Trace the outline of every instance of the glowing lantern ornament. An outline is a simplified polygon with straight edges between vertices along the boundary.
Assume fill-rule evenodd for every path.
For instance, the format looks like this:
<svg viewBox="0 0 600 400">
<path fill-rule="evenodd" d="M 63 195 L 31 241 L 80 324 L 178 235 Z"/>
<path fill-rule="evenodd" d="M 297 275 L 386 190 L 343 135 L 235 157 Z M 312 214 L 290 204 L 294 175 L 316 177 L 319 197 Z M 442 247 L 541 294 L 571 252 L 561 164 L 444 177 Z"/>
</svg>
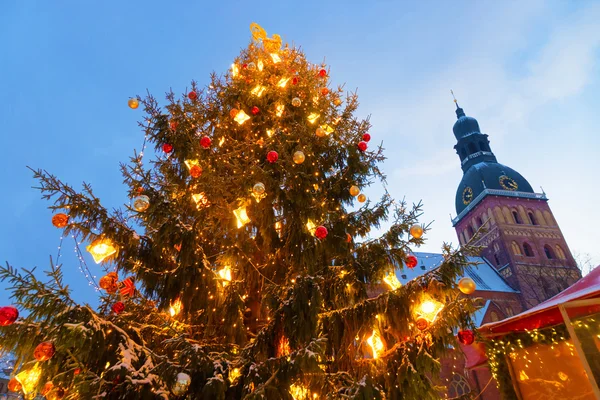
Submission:
<svg viewBox="0 0 600 400">
<path fill-rule="evenodd" d="M 132 109 L 137 109 L 139 106 L 139 101 L 135 98 L 130 98 L 128 101 L 128 106 Z"/>
<path fill-rule="evenodd" d="M 276 115 L 277 117 L 281 117 L 284 111 L 285 107 L 286 106 L 282 104 L 278 104 L 276 107 Z"/>
<path fill-rule="evenodd" d="M 229 380 L 232 384 L 240 375 L 241 377 L 241 373 L 239 368 L 233 368 L 229 373 Z"/>
<path fill-rule="evenodd" d="M 172 393 L 177 396 L 180 396 L 186 393 L 188 389 L 191 382 L 191 378 L 188 374 L 184 373 L 179 373 L 178 372 L 176 381 L 172 388 Z"/>
<path fill-rule="evenodd" d="M 101 278 L 99 282 L 99 286 L 103 289 L 112 294 L 116 292 L 118 288 L 118 276 L 116 272 L 109 272 L 109 273 Z"/>
<path fill-rule="evenodd" d="M 7 386 L 8 390 L 12 391 L 13 392 L 17 392 L 21 390 L 22 388 L 22 386 L 20 382 L 14 377 L 10 379 Z"/>
<path fill-rule="evenodd" d="M 383 281 L 389 286 L 391 290 L 395 290 L 401 287 L 402 285 L 400 281 L 398 280 L 396 275 L 392 269 L 383 279 Z"/>
<path fill-rule="evenodd" d="M 125 310 L 125 306 L 123 302 L 118 301 L 111 306 L 111 310 L 116 314 L 120 314 Z"/>
<path fill-rule="evenodd" d="M 99 237 L 86 247 L 87 251 L 91 254 L 94 260 L 97 264 L 104 261 L 111 256 L 116 255 L 118 251 L 118 247 L 108 238 L 103 237 Z"/>
<path fill-rule="evenodd" d="M 237 221 L 237 228 L 241 228 L 242 227 L 251 221 L 247 214 L 246 205 L 243 205 L 233 211 Z"/>
<path fill-rule="evenodd" d="M 198 208 L 203 207 L 208 207 L 210 204 L 204 192 L 200 192 L 202 193 L 193 194 L 192 197 L 193 200 L 196 204 Z"/>
<path fill-rule="evenodd" d="M 410 233 L 414 238 L 418 239 L 422 237 L 423 233 L 423 229 L 420 225 L 416 224 L 410 227 Z"/>
<path fill-rule="evenodd" d="M 18 309 L 14 307 L 10 306 L 5 306 L 0 308 L 0 326 L 7 326 L 11 325 L 18 319 L 19 315 Z"/>
<path fill-rule="evenodd" d="M 296 151 L 293 155 L 293 161 L 297 164 L 302 164 L 305 160 L 305 156 L 303 152 L 301 151 Z"/>
<path fill-rule="evenodd" d="M 314 124 L 320 116 L 320 114 L 314 113 L 310 113 L 307 118 L 309 122 L 309 123 Z"/>
<path fill-rule="evenodd" d="M 301 99 L 297 97 L 296 97 L 292 99 L 291 104 L 295 107 L 299 107 L 302 103 Z"/>
<path fill-rule="evenodd" d="M 222 284 L 224 287 L 227 286 L 232 279 L 232 274 L 230 266 L 226 265 L 222 268 L 223 269 L 218 270 L 218 274 L 221 280 L 222 280 Z"/>
<path fill-rule="evenodd" d="M 287 84 L 287 82 L 291 79 L 289 78 L 282 77 L 279 81 L 276 86 L 281 88 L 285 88 Z"/>
<path fill-rule="evenodd" d="M 46 361 L 53 357 L 56 351 L 53 343 L 48 341 L 40 343 L 35 349 L 34 352 L 34 356 L 36 360 L 41 362 Z"/>
<path fill-rule="evenodd" d="M 466 329 L 468 330 L 464 330 L 458 331 L 457 337 L 460 342 L 465 345 L 470 345 L 474 343 L 475 337 L 474 333 L 472 330 Z"/>
<path fill-rule="evenodd" d="M 367 199 L 366 195 L 362 194 L 359 194 L 357 198 L 357 199 L 360 203 L 364 203 Z"/>
<path fill-rule="evenodd" d="M 42 372 L 42 369 L 37 362 L 33 367 L 29 369 L 23 370 L 16 375 L 15 379 L 21 384 L 23 393 L 29 397 L 32 395 L 34 395 Z"/>
<path fill-rule="evenodd" d="M 147 210 L 149 208 L 150 204 L 150 200 L 148 196 L 146 195 L 139 195 L 133 199 L 133 208 L 138 212 L 143 212 Z"/>
<path fill-rule="evenodd" d="M 468 295 L 472 294 L 476 289 L 476 284 L 472 278 L 468 277 L 464 277 L 459 280 L 458 285 L 460 291 L 465 294 Z"/>
<path fill-rule="evenodd" d="M 322 240 L 326 238 L 328 234 L 328 232 L 327 228 L 323 226 L 318 226 L 320 227 L 317 227 L 314 234 L 318 239 Z"/>
<path fill-rule="evenodd" d="M 309 232 L 314 235 L 315 234 L 316 226 L 313 221 L 309 219 L 306 224 L 306 226 Z"/>
<path fill-rule="evenodd" d="M 210 148 L 211 144 L 211 139 L 207 136 L 203 136 L 200 140 L 200 146 L 206 149 Z"/>
<path fill-rule="evenodd" d="M 278 153 L 275 151 L 269 151 L 267 154 L 267 160 L 271 163 L 275 163 L 278 159 Z"/>
<path fill-rule="evenodd" d="M 440 311 L 444 308 L 443 304 L 435 300 L 430 298 L 426 298 L 414 309 L 414 313 L 416 317 L 416 324 L 418 329 L 421 330 L 427 329 L 436 319 Z"/>
<path fill-rule="evenodd" d="M 350 187 L 349 191 L 350 195 L 355 197 L 359 195 L 360 191 L 359 187 L 355 185 L 354 185 Z"/>
<path fill-rule="evenodd" d="M 241 110 L 235 115 L 234 120 L 240 125 L 241 125 L 249 119 L 251 118 L 242 110 Z"/>
<path fill-rule="evenodd" d="M 166 143 L 162 145 L 162 149 L 164 153 L 168 154 L 172 152 L 173 150 L 173 146 L 170 144 L 168 143 Z"/>
<path fill-rule="evenodd" d="M 190 91 L 188 94 L 188 98 L 193 101 L 194 100 L 198 99 L 196 98 L 198 97 L 196 92 L 194 91 Z"/>
<path fill-rule="evenodd" d="M 289 387 L 289 392 L 293 400 L 309 400 L 310 398 L 310 390 L 305 387 L 301 385 L 293 384 Z"/>
<path fill-rule="evenodd" d="M 57 228 L 63 228 L 67 226 L 69 220 L 69 216 L 63 213 L 58 213 L 53 216 L 51 221 L 52 221 L 53 226 Z"/>
<path fill-rule="evenodd" d="M 257 97 L 261 97 L 264 93 L 266 89 L 267 88 L 261 85 L 258 85 L 252 89 L 250 93 L 255 96 Z"/>
<path fill-rule="evenodd" d="M 236 64 L 232 64 L 231 69 L 231 76 L 234 78 L 238 76 L 239 74 L 239 69 L 237 65 Z"/>
<path fill-rule="evenodd" d="M 182 303 L 178 297 L 174 302 L 170 303 L 169 312 L 170 316 L 173 317 L 179 314 L 180 314 L 181 311 L 183 307 Z"/>
<path fill-rule="evenodd" d="M 263 182 L 257 182 L 253 187 L 252 191 L 252 195 L 255 199 L 258 203 L 259 202 L 265 197 L 266 197 L 266 188 Z"/>
<path fill-rule="evenodd" d="M 377 329 L 373 329 L 372 335 L 367 339 L 367 342 L 371 348 L 373 357 L 373 359 L 378 359 L 385 349 L 385 347 L 380 335 Z"/>
<path fill-rule="evenodd" d="M 416 267 L 418 263 L 418 261 L 417 257 L 411 254 L 412 255 L 408 255 L 405 260 L 405 264 L 407 268 L 412 269 Z"/>
<path fill-rule="evenodd" d="M 366 151 L 368 147 L 368 146 L 367 142 L 363 141 L 362 141 L 358 143 L 358 149 L 362 152 Z"/>
</svg>

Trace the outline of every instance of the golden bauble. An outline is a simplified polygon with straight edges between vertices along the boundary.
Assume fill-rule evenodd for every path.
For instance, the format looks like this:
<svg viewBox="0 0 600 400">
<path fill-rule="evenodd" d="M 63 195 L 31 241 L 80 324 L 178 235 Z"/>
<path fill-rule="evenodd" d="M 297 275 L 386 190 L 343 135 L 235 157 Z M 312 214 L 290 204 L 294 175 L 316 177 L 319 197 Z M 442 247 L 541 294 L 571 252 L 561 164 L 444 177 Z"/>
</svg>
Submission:
<svg viewBox="0 0 600 400">
<path fill-rule="evenodd" d="M 469 295 L 473 293 L 476 289 L 476 284 L 472 278 L 468 277 L 464 277 L 459 280 L 458 285 L 460 291 L 465 294 Z"/>
<path fill-rule="evenodd" d="M 317 137 L 322 137 L 326 136 L 327 133 L 324 128 L 318 127 L 315 132 Z"/>
<path fill-rule="evenodd" d="M 136 211 L 141 212 L 145 211 L 149 208 L 150 204 L 150 200 L 148 196 L 144 195 L 136 196 L 133 200 L 133 207 Z"/>
<path fill-rule="evenodd" d="M 257 195 L 261 195 L 265 193 L 266 189 L 265 185 L 261 182 L 257 182 L 253 187 L 253 193 Z"/>
<path fill-rule="evenodd" d="M 294 99 L 293 97 L 292 102 L 291 102 L 294 107 L 298 107 L 300 106 L 302 102 L 300 98 L 298 97 L 295 98 Z"/>
<path fill-rule="evenodd" d="M 337 106 L 341 105 L 342 104 L 342 100 L 338 97 L 336 97 L 333 101 L 334 105 Z"/>
<path fill-rule="evenodd" d="M 251 71 L 257 70 L 256 69 L 256 64 L 253 62 L 251 62 L 247 64 L 247 69 Z"/>
<path fill-rule="evenodd" d="M 349 191 L 351 195 L 355 197 L 356 196 L 360 193 L 360 190 L 358 186 L 354 185 L 350 187 Z"/>
<path fill-rule="evenodd" d="M 410 233 L 414 238 L 418 239 L 422 237 L 423 233 L 423 229 L 420 225 L 416 224 L 410 227 Z"/>
<path fill-rule="evenodd" d="M 296 151 L 293 155 L 293 161 L 297 164 L 302 164 L 305 160 L 305 156 L 303 152 L 301 151 Z"/>
<path fill-rule="evenodd" d="M 57 228 L 63 228 L 68 225 L 69 217 L 69 216 L 63 213 L 57 213 L 59 214 L 55 214 L 52 218 L 52 224 Z"/>
<path fill-rule="evenodd" d="M 139 103 L 137 99 L 135 98 L 130 98 L 128 101 L 128 106 L 132 109 L 137 109 L 139 107 Z"/>
<path fill-rule="evenodd" d="M 191 382 L 191 378 L 188 374 L 184 373 L 178 373 L 177 375 L 177 379 L 175 383 L 172 388 L 172 391 L 174 395 L 179 396 L 185 394 L 187 391 Z"/>
<path fill-rule="evenodd" d="M 367 199 L 366 195 L 362 194 L 359 194 L 357 198 L 360 203 L 364 203 Z"/>
</svg>

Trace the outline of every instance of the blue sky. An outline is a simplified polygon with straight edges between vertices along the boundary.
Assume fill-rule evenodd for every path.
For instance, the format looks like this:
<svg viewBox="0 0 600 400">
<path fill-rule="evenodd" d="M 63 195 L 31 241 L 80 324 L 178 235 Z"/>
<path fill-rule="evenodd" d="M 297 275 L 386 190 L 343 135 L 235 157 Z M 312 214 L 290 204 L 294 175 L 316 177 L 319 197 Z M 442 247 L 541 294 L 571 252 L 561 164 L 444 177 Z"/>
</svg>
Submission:
<svg viewBox="0 0 600 400">
<path fill-rule="evenodd" d="M 600 264 L 597 230 L 600 223 L 597 201 L 599 196 L 600 106 L 600 2 L 530 1 L 491 2 L 459 1 L 404 2 L 325 1 L 283 2 L 186 2 L 138 1 L 121 2 L 35 1 L 3 2 L 0 6 L 0 116 L 4 149 L 0 170 L 4 191 L 0 205 L 5 214 L 0 232 L 0 258 L 15 266 L 47 268 L 50 253 L 55 255 L 61 233 L 50 225 L 51 213 L 32 187 L 35 183 L 25 165 L 46 169 L 77 188 L 86 180 L 105 205 L 113 208 L 127 201 L 118 166 L 142 145 L 142 135 L 135 124 L 142 114 L 128 109 L 127 98 L 148 90 L 160 99 L 168 89 L 182 94 L 193 78 L 205 85 L 211 71 L 224 72 L 240 49 L 250 41 L 249 24 L 257 21 L 268 31 L 302 47 L 310 60 L 330 64 L 333 81 L 351 90 L 358 88 L 363 116 L 371 115 L 373 141 L 383 141 L 389 157 L 383 167 L 388 176 L 388 188 L 394 197 L 425 201 L 425 220 L 434 221 L 427 244 L 419 250 L 437 252 L 443 241 L 457 242 L 448 214 L 454 214 L 455 189 L 462 175 L 451 129 L 455 119 L 450 89 L 454 91 L 467 114 L 477 118 L 499 161 L 521 172 L 537 190 L 541 185 L 550 199 L 550 204 L 573 253 L 590 254 L 595 264 Z M 96 296 L 79 270 L 71 240 L 66 240 L 63 250 L 64 271 L 77 299 L 94 303 Z M 1 291 L 1 304 L 7 303 L 7 292 Z M 92 262 L 88 263 L 95 273 L 102 273 Z M 381 191 L 374 187 L 369 194 L 374 197 Z"/>
</svg>

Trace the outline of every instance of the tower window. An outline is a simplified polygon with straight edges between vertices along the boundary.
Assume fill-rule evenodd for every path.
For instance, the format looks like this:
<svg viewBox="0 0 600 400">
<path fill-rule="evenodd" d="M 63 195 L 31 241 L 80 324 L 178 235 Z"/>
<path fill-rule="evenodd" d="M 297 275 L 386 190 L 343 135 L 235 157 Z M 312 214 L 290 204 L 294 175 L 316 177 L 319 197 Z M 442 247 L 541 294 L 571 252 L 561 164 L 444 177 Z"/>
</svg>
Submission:
<svg viewBox="0 0 600 400">
<path fill-rule="evenodd" d="M 500 262 L 499 258 L 497 254 L 494 254 L 495 261 L 497 266 L 500 266 Z"/>
<path fill-rule="evenodd" d="M 467 229 L 468 229 L 469 235 L 471 237 L 475 236 L 474 235 L 474 230 L 472 226 L 470 224 Z"/>
<path fill-rule="evenodd" d="M 544 247 L 544 251 L 547 258 L 548 259 L 553 259 L 555 258 L 551 247 L 549 245 L 545 245 Z"/>
<path fill-rule="evenodd" d="M 514 220 L 516 224 L 521 224 L 523 223 L 517 211 L 515 210 L 513 210 L 512 213 Z"/>
<path fill-rule="evenodd" d="M 515 255 L 522 255 L 520 247 L 514 240 L 511 244 L 512 250 Z"/>
<path fill-rule="evenodd" d="M 559 245 L 556 245 L 555 247 L 556 251 L 556 255 L 559 257 L 557 258 L 564 259 L 562 260 L 566 259 L 565 253 Z"/>
<path fill-rule="evenodd" d="M 483 224 L 481 217 L 476 217 L 476 222 L 478 227 L 481 227 Z"/>
<path fill-rule="evenodd" d="M 533 213 L 534 212 L 529 211 L 528 214 L 529 220 L 532 226 L 533 225 L 538 225 L 537 221 Z"/>
<path fill-rule="evenodd" d="M 527 242 L 523 243 L 523 248 L 525 256 L 530 257 L 534 257 L 534 255 L 533 251 L 531 247 Z"/>
<path fill-rule="evenodd" d="M 470 143 L 469 142 L 468 147 L 469 154 L 473 154 L 477 152 L 477 150 L 474 143 Z"/>
<path fill-rule="evenodd" d="M 460 152 L 460 156 L 461 160 L 465 159 L 467 155 L 466 153 L 466 149 L 464 147 L 462 148 L 461 148 Z"/>
</svg>

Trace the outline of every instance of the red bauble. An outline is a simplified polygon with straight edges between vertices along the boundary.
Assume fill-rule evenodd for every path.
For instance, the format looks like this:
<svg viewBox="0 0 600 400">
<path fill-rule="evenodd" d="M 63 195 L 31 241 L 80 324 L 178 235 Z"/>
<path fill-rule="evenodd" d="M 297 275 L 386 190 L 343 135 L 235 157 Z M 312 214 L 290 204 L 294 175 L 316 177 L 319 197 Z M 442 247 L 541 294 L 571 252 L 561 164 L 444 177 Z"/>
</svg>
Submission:
<svg viewBox="0 0 600 400">
<path fill-rule="evenodd" d="M 410 269 L 417 267 L 418 261 L 417 257 L 413 255 L 409 255 L 405 260 L 405 265 Z"/>
<path fill-rule="evenodd" d="M 79 375 L 81 372 L 81 368 L 75 368 L 74 373 L 74 375 Z"/>
<path fill-rule="evenodd" d="M 352 241 L 352 236 L 348 233 L 347 232 L 346 241 L 347 243 L 351 243 Z"/>
<path fill-rule="evenodd" d="M 371 135 L 369 133 L 365 133 L 362 138 L 364 142 L 369 142 L 371 139 Z"/>
<path fill-rule="evenodd" d="M 246 63 L 245 62 L 242 66 L 242 69 L 247 69 L 248 68 L 248 64 Z"/>
<path fill-rule="evenodd" d="M 316 228 L 315 233 L 315 237 L 322 240 L 326 238 L 328 234 L 328 232 L 327 228 L 323 226 L 320 226 Z"/>
<path fill-rule="evenodd" d="M 190 175 L 194 178 L 199 178 L 202 174 L 203 170 L 202 169 L 199 165 L 193 165 L 190 169 Z"/>
<path fill-rule="evenodd" d="M 37 361 L 44 361 L 48 360 L 53 357 L 56 351 L 54 344 L 51 342 L 42 342 L 35 348 L 34 352 L 34 356 Z"/>
<path fill-rule="evenodd" d="M 458 339 L 462 344 L 466 345 L 470 345 L 474 343 L 475 337 L 474 332 L 471 330 L 466 329 L 468 330 L 462 330 L 458 332 Z"/>
<path fill-rule="evenodd" d="M 178 122 L 173 120 L 171 121 L 170 122 L 170 126 L 171 130 L 175 131 L 177 129 L 178 123 Z"/>
<path fill-rule="evenodd" d="M 278 153 L 275 151 L 269 151 L 267 155 L 267 160 L 271 163 L 275 163 L 278 159 Z"/>
<path fill-rule="evenodd" d="M 111 308 L 114 313 L 119 314 L 121 313 L 125 310 L 125 306 L 124 303 L 119 301 L 119 302 L 114 303 Z"/>
<path fill-rule="evenodd" d="M 17 319 L 19 315 L 19 314 L 18 310 L 14 307 L 10 306 L 0 307 L 0 326 L 7 326 L 13 324 Z"/>
<path fill-rule="evenodd" d="M 318 74 L 321 77 L 326 77 L 327 75 L 327 71 L 325 69 L 321 69 Z"/>
<path fill-rule="evenodd" d="M 253 115 L 257 115 L 260 111 L 258 107 L 257 106 L 253 106 L 251 110 L 251 111 Z"/>
<path fill-rule="evenodd" d="M 197 98 L 197 93 L 194 91 L 190 91 L 188 94 L 188 98 L 191 100 L 196 100 Z"/>
<path fill-rule="evenodd" d="M 209 148 L 211 144 L 211 140 L 209 137 L 205 136 L 203 136 L 200 140 L 200 144 L 204 149 L 208 149 Z"/>
<path fill-rule="evenodd" d="M 173 150 L 173 146 L 171 144 L 165 143 L 164 145 L 163 143 L 162 150 L 167 154 L 172 152 Z"/>
<path fill-rule="evenodd" d="M 292 84 L 294 85 L 298 84 L 299 80 L 299 78 L 297 77 L 293 77 L 292 80 Z"/>
<path fill-rule="evenodd" d="M 359 150 L 364 152 L 367 148 L 368 147 L 367 142 L 363 141 L 362 141 L 358 143 L 358 148 Z"/>
</svg>

